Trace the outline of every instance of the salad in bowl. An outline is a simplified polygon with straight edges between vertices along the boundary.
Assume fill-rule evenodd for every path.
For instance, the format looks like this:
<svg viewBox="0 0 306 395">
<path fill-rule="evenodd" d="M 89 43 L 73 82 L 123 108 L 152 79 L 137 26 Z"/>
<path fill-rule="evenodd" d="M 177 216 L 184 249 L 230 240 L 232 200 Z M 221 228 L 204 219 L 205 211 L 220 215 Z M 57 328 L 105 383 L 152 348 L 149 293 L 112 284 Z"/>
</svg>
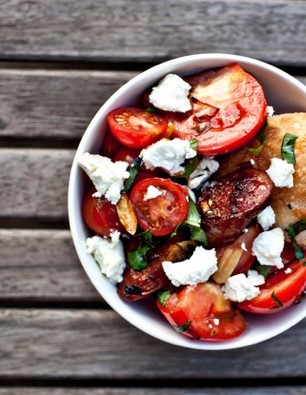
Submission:
<svg viewBox="0 0 306 395">
<path fill-rule="evenodd" d="M 218 349 L 235 348 L 257 343 L 279 334 L 306 316 L 304 295 L 306 286 L 306 197 L 304 193 L 306 162 L 303 151 L 306 133 L 306 89 L 301 83 L 277 68 L 256 60 L 240 56 L 220 54 L 198 54 L 171 60 L 141 73 L 118 90 L 100 109 L 86 131 L 77 150 L 71 171 L 68 201 L 70 226 L 76 249 L 86 272 L 97 290 L 110 306 L 131 323 L 148 334 L 167 342 L 185 347 L 203 349 Z"/>
</svg>

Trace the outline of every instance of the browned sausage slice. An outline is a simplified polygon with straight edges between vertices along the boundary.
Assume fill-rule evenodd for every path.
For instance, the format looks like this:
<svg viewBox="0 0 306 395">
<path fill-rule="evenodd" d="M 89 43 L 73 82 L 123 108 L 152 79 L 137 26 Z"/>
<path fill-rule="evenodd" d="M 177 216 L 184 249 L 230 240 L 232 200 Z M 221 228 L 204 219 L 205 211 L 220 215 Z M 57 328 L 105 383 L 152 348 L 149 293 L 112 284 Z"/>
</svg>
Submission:
<svg viewBox="0 0 306 395">
<path fill-rule="evenodd" d="M 123 300 L 131 302 L 139 300 L 148 297 L 160 289 L 170 289 L 171 285 L 169 280 L 166 276 L 161 263 L 165 260 L 175 262 L 185 260 L 191 255 L 191 251 L 194 250 L 196 243 L 190 240 L 175 242 L 169 241 L 166 245 L 150 251 L 148 258 L 148 266 L 141 271 L 135 270 L 128 265 L 125 271 L 123 281 L 119 284 L 117 290 L 119 295 Z"/>
<path fill-rule="evenodd" d="M 203 192 L 198 203 L 198 207 L 202 217 L 202 223 L 207 235 L 209 245 L 212 247 L 219 247 L 235 240 L 257 215 L 264 205 L 269 197 L 271 193 L 273 185 L 268 175 L 263 171 L 252 168 L 243 168 L 226 175 L 214 182 L 207 188 Z"/>
</svg>

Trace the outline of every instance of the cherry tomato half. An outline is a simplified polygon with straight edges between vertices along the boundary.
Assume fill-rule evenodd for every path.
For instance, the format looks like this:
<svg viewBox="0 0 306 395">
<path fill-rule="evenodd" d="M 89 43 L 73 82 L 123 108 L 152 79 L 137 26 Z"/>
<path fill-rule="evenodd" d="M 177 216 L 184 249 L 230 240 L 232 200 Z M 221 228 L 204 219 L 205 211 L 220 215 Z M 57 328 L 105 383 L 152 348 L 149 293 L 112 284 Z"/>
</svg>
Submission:
<svg viewBox="0 0 306 395">
<path fill-rule="evenodd" d="M 85 224 L 89 227 L 92 231 L 101 236 L 109 236 L 114 230 L 118 230 L 122 233 L 125 233 L 125 230 L 119 219 L 116 209 L 116 206 L 112 204 L 107 200 L 103 197 L 99 198 L 96 198 L 92 196 L 96 189 L 92 188 L 85 194 L 82 203 L 82 213 Z"/>
<path fill-rule="evenodd" d="M 267 105 L 264 93 L 262 88 L 255 78 L 246 72 L 236 63 L 222 68 L 208 71 L 186 78 L 186 80 L 192 87 L 191 94 L 193 110 L 186 114 L 166 113 L 167 120 L 174 123 L 174 130 L 172 136 L 187 139 L 196 138 L 198 142 L 198 153 L 207 155 L 224 154 L 237 149 L 253 138 L 265 123 Z"/>
<path fill-rule="evenodd" d="M 208 340 L 225 340 L 237 337 L 245 331 L 246 327 L 246 323 L 239 310 L 235 309 L 230 301 L 225 299 L 219 285 L 211 282 L 208 282 L 195 285 L 184 286 L 181 291 L 171 294 L 162 305 L 161 301 L 156 302 L 159 309 L 170 323 L 176 329 L 187 336 L 199 339 Z"/>
<path fill-rule="evenodd" d="M 254 313 L 265 314 L 269 314 L 276 313 L 292 305 L 299 298 L 306 288 L 306 267 L 301 261 L 294 260 L 282 269 L 268 275 L 265 283 L 260 288 L 260 293 L 256 298 L 249 300 L 237 304 L 240 309 Z"/>
<path fill-rule="evenodd" d="M 171 233 L 176 227 L 179 224 L 186 219 L 188 212 L 187 192 L 185 188 L 169 179 L 155 177 L 151 178 L 147 178 L 141 181 L 134 186 L 131 192 L 130 199 L 134 207 L 139 226 L 144 230 L 150 230 L 154 236 L 162 236 Z M 149 185 L 155 187 L 161 194 L 153 198 L 146 198 Z"/>
<path fill-rule="evenodd" d="M 110 112 L 107 118 L 111 131 L 118 141 L 119 141 L 124 145 L 131 148 L 144 148 L 160 139 L 166 135 L 168 124 L 167 120 L 162 116 L 137 107 L 121 107 Z"/>
<path fill-rule="evenodd" d="M 113 158 L 112 158 L 114 162 L 117 161 L 127 161 L 130 165 L 139 154 L 140 152 L 140 150 L 130 148 L 126 147 L 121 147 L 116 153 Z"/>
</svg>

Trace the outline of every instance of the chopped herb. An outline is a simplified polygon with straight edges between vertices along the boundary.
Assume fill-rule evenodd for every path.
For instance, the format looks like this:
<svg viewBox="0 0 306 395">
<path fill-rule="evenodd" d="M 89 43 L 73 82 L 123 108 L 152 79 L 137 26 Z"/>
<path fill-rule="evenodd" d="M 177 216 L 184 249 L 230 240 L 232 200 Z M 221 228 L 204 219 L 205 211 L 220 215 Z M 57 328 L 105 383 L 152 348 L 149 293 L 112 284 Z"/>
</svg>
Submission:
<svg viewBox="0 0 306 395">
<path fill-rule="evenodd" d="M 188 159 L 186 160 L 185 165 L 185 170 L 182 176 L 180 177 L 187 178 L 188 178 L 198 166 L 199 162 L 199 160 L 197 156 L 193 157 L 195 158 Z"/>
<path fill-rule="evenodd" d="M 187 330 L 190 325 L 191 325 L 192 321 L 188 321 L 182 325 L 176 326 L 174 326 L 175 330 L 179 332 L 183 332 Z"/>
<path fill-rule="evenodd" d="M 267 139 L 266 130 L 264 129 L 262 129 L 257 135 L 256 137 L 260 144 L 259 146 L 252 148 L 247 148 L 248 150 L 249 151 L 255 155 L 258 155 L 262 151 L 263 145 L 266 139 Z"/>
<path fill-rule="evenodd" d="M 283 302 L 278 298 L 276 296 L 274 290 L 271 295 L 271 297 L 277 304 L 278 305 L 271 308 L 274 309 L 275 309 L 283 306 Z"/>
<path fill-rule="evenodd" d="M 138 270 L 140 271 L 146 268 L 148 264 L 148 263 L 146 259 L 146 255 L 148 251 L 150 248 L 146 245 L 141 245 L 138 249 L 133 251 L 129 251 L 127 254 L 127 259 L 129 264 L 134 270 Z"/>
<path fill-rule="evenodd" d="M 171 292 L 167 290 L 164 290 L 157 293 L 157 298 L 160 303 L 164 306 L 165 306 L 166 302 L 170 296 L 171 294 Z"/>
<path fill-rule="evenodd" d="M 190 147 L 196 151 L 198 146 L 198 142 L 197 139 L 194 138 L 190 140 Z"/>
<path fill-rule="evenodd" d="M 294 224 L 289 226 L 286 230 L 288 234 L 291 241 L 292 247 L 293 247 L 296 259 L 301 260 L 305 257 L 303 251 L 298 245 L 295 238 L 299 233 L 305 230 L 306 230 L 306 220 L 304 219 L 299 221 Z M 306 263 L 305 261 L 304 266 Z"/>
<path fill-rule="evenodd" d="M 146 259 L 146 256 L 148 252 L 154 245 L 151 232 L 148 229 L 147 231 L 139 233 L 141 234 L 136 235 L 141 238 L 141 243 L 139 248 L 133 251 L 129 251 L 127 254 L 127 260 L 129 264 L 133 269 L 138 270 L 142 270 L 147 267 L 148 263 Z"/>
<path fill-rule="evenodd" d="M 155 113 L 155 108 L 151 107 L 147 107 L 146 109 L 145 107 L 145 111 L 151 113 Z"/>
<path fill-rule="evenodd" d="M 126 180 L 124 184 L 124 192 L 128 192 L 133 184 L 137 175 L 138 175 L 140 169 L 143 163 L 142 159 L 139 156 L 134 159 L 133 163 L 129 166 L 128 170 L 130 174 L 129 178 L 127 179 Z"/>
<path fill-rule="evenodd" d="M 260 274 L 266 279 L 270 273 L 271 269 L 271 267 L 267 265 L 263 265 L 258 263 L 255 267 L 259 274 Z"/>
<path fill-rule="evenodd" d="M 190 231 L 191 239 L 192 240 L 198 241 L 203 243 L 207 246 L 207 239 L 206 235 L 204 231 L 201 227 L 201 217 L 199 213 L 195 204 L 191 198 L 189 198 L 189 206 L 187 219 L 185 221 L 178 225 L 174 232 L 173 232 L 171 236 L 172 236 L 176 235 L 179 227 L 184 226 L 188 227 Z"/>
<path fill-rule="evenodd" d="M 281 147 L 281 153 L 282 159 L 287 161 L 290 164 L 295 164 L 296 162 L 295 156 L 294 149 L 295 142 L 298 137 L 292 134 L 288 133 L 286 133 L 283 138 L 283 139 Z"/>
</svg>

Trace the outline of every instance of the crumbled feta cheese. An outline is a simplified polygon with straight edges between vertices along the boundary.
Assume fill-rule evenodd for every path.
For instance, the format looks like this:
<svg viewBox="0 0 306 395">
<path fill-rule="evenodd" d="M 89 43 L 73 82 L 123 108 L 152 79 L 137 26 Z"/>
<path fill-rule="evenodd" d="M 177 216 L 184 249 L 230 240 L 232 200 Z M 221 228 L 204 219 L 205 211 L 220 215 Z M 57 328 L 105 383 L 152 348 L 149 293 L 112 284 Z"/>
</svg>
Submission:
<svg viewBox="0 0 306 395">
<path fill-rule="evenodd" d="M 241 249 L 244 251 L 248 251 L 246 247 L 246 245 L 243 241 L 243 243 L 241 243 Z"/>
<path fill-rule="evenodd" d="M 250 163 L 253 167 L 255 164 L 255 160 L 251 158 L 250 161 Z"/>
<path fill-rule="evenodd" d="M 186 159 L 189 159 L 195 157 L 197 153 L 191 146 L 189 141 L 176 138 L 172 140 L 164 138 L 144 149 L 140 152 L 140 156 L 144 162 L 146 168 L 151 169 L 158 167 L 162 168 L 172 176 L 173 176 L 184 171 L 184 166 L 182 165 Z"/>
<path fill-rule="evenodd" d="M 216 318 L 214 318 L 213 321 L 216 326 L 218 326 L 220 322 L 220 319 Z"/>
<path fill-rule="evenodd" d="M 275 222 L 275 214 L 273 209 L 271 206 L 267 206 L 266 208 L 257 215 L 257 220 L 263 229 L 263 230 L 267 231 Z"/>
<path fill-rule="evenodd" d="M 269 117 L 273 116 L 274 112 L 274 110 L 273 106 L 267 106 L 267 116 Z"/>
<path fill-rule="evenodd" d="M 185 284 L 193 285 L 198 283 L 207 281 L 211 275 L 217 271 L 217 260 L 216 253 L 215 249 L 207 250 L 201 246 L 197 246 L 192 255 L 189 259 L 182 261 L 173 263 L 169 261 L 163 261 L 162 264 L 164 271 L 166 275 L 174 286 L 187 285 Z"/>
<path fill-rule="evenodd" d="M 294 168 L 293 164 L 287 162 L 287 161 L 277 158 L 272 158 L 271 161 L 270 167 L 268 168 L 267 173 L 276 187 L 286 187 L 290 188 L 293 187 L 293 180 Z"/>
<path fill-rule="evenodd" d="M 188 186 L 192 189 L 194 189 L 200 186 L 203 182 L 207 181 L 212 174 L 216 172 L 219 168 L 219 162 L 218 162 L 211 157 L 207 156 L 204 156 L 199 163 L 197 167 L 190 175 L 188 181 Z"/>
<path fill-rule="evenodd" d="M 284 272 L 286 273 L 284 274 L 289 274 L 293 271 L 292 270 L 289 266 L 288 268 L 286 268 Z"/>
<path fill-rule="evenodd" d="M 157 86 L 153 88 L 149 98 L 150 103 L 155 107 L 166 111 L 179 112 L 185 113 L 191 109 L 191 104 L 188 96 L 191 86 L 179 76 L 175 74 L 169 74 L 163 78 Z"/>
<path fill-rule="evenodd" d="M 234 302 L 242 302 L 246 300 L 250 300 L 256 297 L 260 292 L 259 288 L 252 284 L 244 273 L 240 273 L 233 276 L 229 277 L 225 283 L 222 287 L 222 289 L 225 298 L 230 300 Z"/>
<path fill-rule="evenodd" d="M 121 191 L 124 187 L 124 180 L 129 178 L 129 172 L 127 171 L 128 163 L 123 161 L 119 161 L 113 162 L 107 157 L 102 156 L 86 152 L 81 155 L 79 159 L 79 165 L 87 174 L 92 181 L 97 191 L 93 196 L 99 197 L 103 196 L 113 204 L 116 204 L 119 200 L 121 195 Z"/>
<path fill-rule="evenodd" d="M 152 185 L 151 185 L 148 187 L 143 199 L 145 201 L 156 198 L 157 197 L 161 195 L 162 195 L 162 191 L 154 186 Z"/>
<path fill-rule="evenodd" d="M 111 238 L 103 238 L 97 235 L 86 239 L 86 248 L 88 253 L 92 254 L 94 258 L 98 264 L 102 273 L 114 284 L 122 281 L 123 277 L 122 276 L 126 265 L 124 251 L 122 242 L 119 237 L 120 233 L 116 230 L 111 236 Z"/>
<path fill-rule="evenodd" d="M 265 283 L 265 279 L 263 275 L 259 274 L 258 271 L 254 270 L 249 270 L 247 273 L 247 278 L 250 283 L 255 286 L 263 285 Z"/>
<path fill-rule="evenodd" d="M 252 254 L 255 255 L 260 264 L 265 265 L 271 266 L 275 266 L 280 269 L 284 266 L 281 258 L 281 254 L 283 250 L 284 246 L 284 234 L 281 228 L 278 227 L 271 230 L 260 233 L 255 239 L 252 246 Z"/>
</svg>

